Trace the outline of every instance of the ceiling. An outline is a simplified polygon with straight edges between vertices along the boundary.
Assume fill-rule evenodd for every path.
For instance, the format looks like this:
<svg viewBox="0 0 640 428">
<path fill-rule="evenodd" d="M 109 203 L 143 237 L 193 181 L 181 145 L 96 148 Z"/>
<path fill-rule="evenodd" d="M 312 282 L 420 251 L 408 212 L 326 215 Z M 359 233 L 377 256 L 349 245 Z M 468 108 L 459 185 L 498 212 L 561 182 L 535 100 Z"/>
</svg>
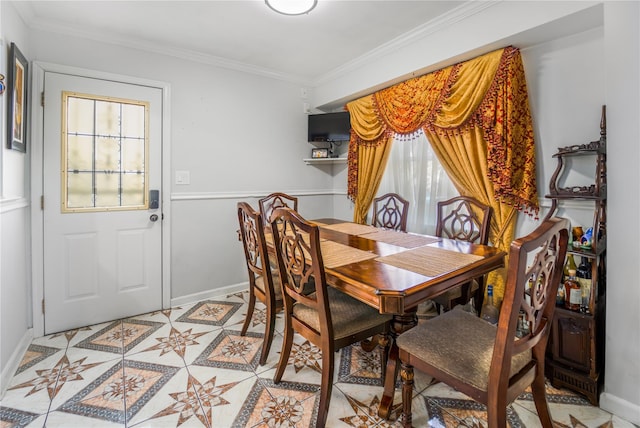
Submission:
<svg viewBox="0 0 640 428">
<path fill-rule="evenodd" d="M 12 3 L 30 28 L 59 32 L 148 50 L 189 57 L 203 61 L 299 81 L 312 82 L 346 63 L 371 52 L 411 31 L 434 22 L 464 6 L 465 1 L 339 0 L 319 0 L 317 7 L 307 15 L 293 16 L 279 15 L 267 7 L 263 0 L 157 1 L 95 1 L 20 0 Z"/>
</svg>

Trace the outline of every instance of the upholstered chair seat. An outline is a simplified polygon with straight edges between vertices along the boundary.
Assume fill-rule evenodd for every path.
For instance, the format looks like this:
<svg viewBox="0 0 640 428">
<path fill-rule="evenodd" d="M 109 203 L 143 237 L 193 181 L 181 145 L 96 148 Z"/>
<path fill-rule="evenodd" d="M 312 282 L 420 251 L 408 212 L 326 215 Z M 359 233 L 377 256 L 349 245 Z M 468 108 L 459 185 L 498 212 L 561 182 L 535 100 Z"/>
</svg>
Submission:
<svg viewBox="0 0 640 428">
<path fill-rule="evenodd" d="M 381 315 L 378 311 L 335 289 L 327 287 L 329 306 L 333 328 L 334 339 L 338 340 L 346 338 L 365 330 L 373 328 L 386 320 L 391 321 L 391 315 Z M 293 306 L 293 314 L 295 318 L 303 322 L 316 331 L 320 331 L 321 327 L 318 313 L 315 308 L 298 303 Z M 309 298 L 315 298 L 315 293 L 313 293 Z"/>
<path fill-rule="evenodd" d="M 407 352 L 452 377 L 472 385 L 479 390 L 487 391 L 489 375 L 497 331 L 496 327 L 457 306 L 454 310 L 445 313 L 422 323 L 398 337 L 397 342 L 398 346 Z M 531 360 L 531 352 L 528 350 L 513 357 L 511 361 L 510 377 L 514 375 L 524 368 Z"/>
</svg>

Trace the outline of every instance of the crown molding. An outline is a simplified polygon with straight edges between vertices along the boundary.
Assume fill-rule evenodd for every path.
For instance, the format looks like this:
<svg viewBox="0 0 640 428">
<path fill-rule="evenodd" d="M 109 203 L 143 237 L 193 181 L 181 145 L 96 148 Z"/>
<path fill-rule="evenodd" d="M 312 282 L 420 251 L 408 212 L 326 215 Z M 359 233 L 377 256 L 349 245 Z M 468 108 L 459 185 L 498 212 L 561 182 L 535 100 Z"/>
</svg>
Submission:
<svg viewBox="0 0 640 428">
<path fill-rule="evenodd" d="M 74 29 L 67 26 L 52 23 L 38 18 L 34 11 L 32 2 L 16 1 L 12 2 L 16 10 L 28 27 L 35 30 L 46 31 L 69 36 L 87 39 L 108 44 L 150 52 L 218 67 L 298 84 L 310 87 L 318 86 L 348 73 L 377 58 L 382 57 L 418 40 L 481 12 L 506 0 L 471 0 L 399 36 L 323 75 L 316 78 L 309 78 L 249 64 L 191 50 L 174 48 L 165 45 L 118 37 L 114 35 Z"/>
<path fill-rule="evenodd" d="M 360 68 L 373 60 L 394 52 L 405 46 L 468 18 L 504 1 L 505 0 L 473 0 L 465 3 L 395 38 L 366 53 L 323 75 L 314 80 L 312 86 L 319 86 Z"/>
<path fill-rule="evenodd" d="M 40 19 L 36 16 L 31 2 L 13 1 L 13 5 L 20 16 L 28 27 L 33 30 L 45 31 L 94 41 L 158 54 L 218 67 L 247 73 L 269 78 L 308 86 L 312 85 L 312 80 L 303 77 L 249 64 L 191 50 L 169 47 L 164 44 L 145 42 L 128 38 L 122 38 L 109 34 L 75 29 Z"/>
</svg>

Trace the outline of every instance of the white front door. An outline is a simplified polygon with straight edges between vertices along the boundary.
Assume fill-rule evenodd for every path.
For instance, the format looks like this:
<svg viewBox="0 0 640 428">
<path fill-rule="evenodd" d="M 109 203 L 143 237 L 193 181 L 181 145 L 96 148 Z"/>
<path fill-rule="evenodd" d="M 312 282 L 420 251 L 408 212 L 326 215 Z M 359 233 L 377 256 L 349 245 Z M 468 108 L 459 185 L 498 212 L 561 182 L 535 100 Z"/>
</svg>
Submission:
<svg viewBox="0 0 640 428">
<path fill-rule="evenodd" d="M 45 334 L 61 331 L 162 309 L 162 209 L 161 196 L 162 140 L 162 89 L 47 71 L 44 80 L 43 175 L 44 325 Z"/>
</svg>

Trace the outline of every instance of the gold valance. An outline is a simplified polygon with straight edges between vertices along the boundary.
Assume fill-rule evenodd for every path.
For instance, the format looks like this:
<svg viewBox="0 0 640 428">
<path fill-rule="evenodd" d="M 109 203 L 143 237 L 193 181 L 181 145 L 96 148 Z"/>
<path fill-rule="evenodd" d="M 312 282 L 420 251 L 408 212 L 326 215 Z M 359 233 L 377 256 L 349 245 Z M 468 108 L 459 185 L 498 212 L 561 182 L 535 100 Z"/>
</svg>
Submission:
<svg viewBox="0 0 640 428">
<path fill-rule="evenodd" d="M 529 109 L 525 77 L 519 50 L 513 47 L 507 47 L 464 62 L 406 81 L 346 104 L 351 116 L 352 133 L 349 151 L 349 172 L 348 195 L 354 201 L 358 194 L 358 146 L 388 144 L 394 135 L 409 135 L 419 130 L 440 135 L 480 132 L 487 154 L 487 175 L 493 186 L 493 192 L 500 201 L 525 212 L 537 215 L 539 207 L 535 176 L 535 154 L 532 124 Z"/>
</svg>

